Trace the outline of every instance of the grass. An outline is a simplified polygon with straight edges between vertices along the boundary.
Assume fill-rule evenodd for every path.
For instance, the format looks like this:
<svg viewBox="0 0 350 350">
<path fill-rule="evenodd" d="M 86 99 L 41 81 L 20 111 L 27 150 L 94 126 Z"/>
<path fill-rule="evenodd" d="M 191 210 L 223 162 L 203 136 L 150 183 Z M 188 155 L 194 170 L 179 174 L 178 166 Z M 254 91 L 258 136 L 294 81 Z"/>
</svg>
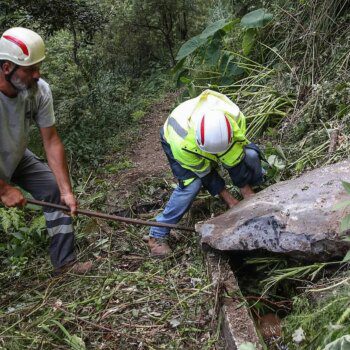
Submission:
<svg viewBox="0 0 350 350">
<path fill-rule="evenodd" d="M 300 349 L 321 350 L 328 344 L 344 335 L 349 334 L 350 330 L 349 307 L 349 295 L 350 291 L 349 278 L 349 272 L 346 271 L 330 278 L 321 280 L 315 284 L 310 284 L 305 288 L 303 293 L 294 299 L 294 311 L 284 321 L 284 328 L 283 330 L 285 341 L 288 341 L 289 349 Z M 292 339 L 291 335 L 300 327 L 304 330 L 305 338 L 300 344 L 296 344 Z"/>
<path fill-rule="evenodd" d="M 0 348 L 5 349 L 174 349 L 221 349 L 218 329 L 214 309 L 215 293 L 208 278 L 204 261 L 195 236 L 179 236 L 173 256 L 161 261 L 150 259 L 146 243 L 142 241 L 142 235 L 147 232 L 147 228 L 116 225 L 90 219 L 80 219 L 78 241 L 81 247 L 80 256 L 82 260 L 89 258 L 94 259 L 95 269 L 84 277 L 71 274 L 56 278 L 50 278 L 51 267 L 45 255 L 34 256 L 17 278 L 5 270 L 1 275 Z"/>
<path fill-rule="evenodd" d="M 82 277 L 71 275 L 53 279 L 49 275 L 51 269 L 47 257 L 43 252 L 44 242 L 25 260 L 6 260 L 1 263 L 0 330 L 0 348 L 9 349 L 223 349 L 214 315 L 216 295 L 211 286 L 196 237 L 178 234 L 174 256 L 163 261 L 155 261 L 149 258 L 147 248 L 141 237 L 148 232 L 146 228 L 126 226 L 87 219 L 78 219 L 76 226 L 81 259 L 94 259 L 96 266 L 92 274 Z M 325 2 L 315 0 L 310 2 L 273 2 L 277 20 L 265 30 L 252 57 L 244 57 L 229 45 L 236 37 L 229 38 L 225 51 L 236 57 L 237 64 L 246 74 L 229 83 L 220 81 L 222 73 L 215 67 L 193 65 L 188 67 L 194 89 L 215 88 L 231 97 L 239 106 L 247 117 L 249 125 L 248 137 L 253 141 L 269 147 L 276 156 L 283 153 L 284 167 L 270 174 L 269 183 L 293 177 L 307 170 L 344 159 L 350 155 L 349 128 L 350 111 L 349 88 L 349 17 L 340 13 L 348 3 L 340 0 Z M 282 268 L 272 261 L 275 268 L 266 267 L 265 290 L 279 292 L 275 286 L 286 281 L 298 281 L 303 288 L 293 300 L 293 312 L 283 320 L 284 328 L 283 342 L 291 349 L 322 349 L 330 341 L 350 332 L 349 311 L 349 272 L 339 272 L 316 283 L 316 278 L 327 270 L 325 264 Z M 113 186 L 112 180 L 103 180 L 104 171 L 117 172 L 130 166 L 128 159 L 109 159 L 96 176 L 87 176 L 81 171 L 76 185 L 86 205 L 98 207 L 104 203 L 104 193 Z M 155 195 L 149 192 L 159 184 L 149 184 L 139 190 L 138 198 L 119 199 L 118 205 L 130 208 L 137 201 L 146 202 Z M 104 151 L 113 146 L 118 152 L 126 143 L 114 136 L 107 139 Z M 298 345 L 292 339 L 293 332 L 302 327 L 306 339 Z M 204 211 L 185 218 L 191 226 L 196 220 L 205 218 L 208 213 Z M 141 105 L 132 116 L 137 122 L 142 116 L 144 109 Z M 334 149 L 330 150 L 333 130 L 339 130 Z M 259 284 L 256 279 L 250 286 L 252 294 L 259 292 Z M 77 143 L 73 137 L 70 149 L 75 149 Z M 144 219 L 151 219 L 157 214 L 153 211 Z M 87 145 L 95 138 L 86 135 Z M 305 280 L 314 277 L 312 283 Z M 201 199 L 208 200 L 205 194 Z"/>
<path fill-rule="evenodd" d="M 2 251 L 0 283 L 2 293 L 0 297 L 0 349 L 78 349 L 199 349 L 218 350 L 224 348 L 220 334 L 220 326 L 216 317 L 217 292 L 209 280 L 205 262 L 196 235 L 176 232 L 172 238 L 174 253 L 170 258 L 161 261 L 150 258 L 147 245 L 142 239 L 148 232 L 148 227 L 132 226 L 83 217 L 78 217 L 75 221 L 76 236 L 80 260 L 94 260 L 94 270 L 83 277 L 69 273 L 61 277 L 52 278 L 50 274 L 52 269 L 46 252 L 48 240 L 39 241 L 37 246 L 31 244 L 24 252 L 24 259 L 11 260 L 7 251 Z M 115 188 L 113 173 L 131 167 L 130 161 L 122 156 L 109 154 L 103 166 L 96 171 L 92 169 L 80 169 L 75 185 L 81 207 L 108 211 L 116 209 L 106 205 L 106 193 Z M 133 208 L 154 202 L 161 186 L 169 195 L 171 191 L 171 177 L 160 173 L 160 178 L 148 180 L 138 186 L 131 186 L 129 196 L 113 198 L 117 208 L 125 208 L 133 216 Z M 193 211 L 184 218 L 184 225 L 193 226 L 195 222 L 206 217 L 209 213 L 205 207 L 200 211 Z M 152 220 L 162 208 L 142 214 L 142 219 Z M 19 226 L 28 224 L 22 213 Z M 126 129 L 125 138 L 131 137 Z M 8 230 L 15 231 L 15 227 L 10 226 Z"/>
</svg>

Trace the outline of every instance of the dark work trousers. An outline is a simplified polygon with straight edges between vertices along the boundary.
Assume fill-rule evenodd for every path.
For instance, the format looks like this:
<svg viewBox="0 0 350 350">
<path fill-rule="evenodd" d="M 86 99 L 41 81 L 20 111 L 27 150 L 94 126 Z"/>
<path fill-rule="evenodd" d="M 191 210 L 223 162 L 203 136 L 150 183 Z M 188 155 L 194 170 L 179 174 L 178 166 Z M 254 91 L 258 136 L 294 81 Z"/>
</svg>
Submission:
<svg viewBox="0 0 350 350">
<path fill-rule="evenodd" d="M 50 168 L 31 152 L 27 149 L 24 154 L 10 181 L 19 186 L 31 194 L 35 199 L 60 204 L 60 192 L 55 178 Z M 50 249 L 50 253 L 51 261 L 55 270 L 76 259 L 74 251 L 74 235 L 71 217 L 63 212 L 53 208 L 43 207 L 48 233 L 51 238 Z"/>
<path fill-rule="evenodd" d="M 261 165 L 261 159 L 262 155 L 261 151 L 258 146 L 252 143 L 244 147 L 244 156 L 241 162 L 235 166 L 227 169 L 231 179 L 234 185 L 240 188 L 242 188 L 247 185 L 255 186 L 261 184 L 263 181 L 264 171 Z"/>
</svg>

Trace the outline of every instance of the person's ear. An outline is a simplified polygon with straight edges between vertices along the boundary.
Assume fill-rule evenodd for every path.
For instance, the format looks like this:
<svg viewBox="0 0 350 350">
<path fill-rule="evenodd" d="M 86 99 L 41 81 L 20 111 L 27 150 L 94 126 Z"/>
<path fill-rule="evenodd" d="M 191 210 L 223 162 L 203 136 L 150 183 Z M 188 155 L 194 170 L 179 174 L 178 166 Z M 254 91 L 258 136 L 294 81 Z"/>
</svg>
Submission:
<svg viewBox="0 0 350 350">
<path fill-rule="evenodd" d="M 3 63 L 2 66 L 2 72 L 6 75 L 10 73 L 12 71 L 13 67 L 12 63 L 7 61 Z"/>
</svg>

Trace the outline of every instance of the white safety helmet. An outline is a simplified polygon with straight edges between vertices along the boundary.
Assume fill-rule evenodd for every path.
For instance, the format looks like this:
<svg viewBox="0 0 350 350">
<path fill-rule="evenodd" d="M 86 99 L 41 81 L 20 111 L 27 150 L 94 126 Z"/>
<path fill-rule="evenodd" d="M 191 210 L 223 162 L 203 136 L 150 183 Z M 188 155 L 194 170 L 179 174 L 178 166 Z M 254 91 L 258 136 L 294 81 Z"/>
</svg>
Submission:
<svg viewBox="0 0 350 350">
<path fill-rule="evenodd" d="M 42 38 L 38 34 L 31 30 L 24 28 L 19 27 L 15 27 L 7 30 L 3 34 L 0 40 L 0 60 L 7 60 L 12 62 L 20 66 L 30 66 L 40 62 L 45 59 L 45 46 Z"/>
<path fill-rule="evenodd" d="M 233 132 L 232 127 L 228 118 L 223 111 L 217 110 L 208 110 L 197 120 L 196 127 L 196 141 L 200 149 L 211 154 L 215 154 L 224 152 L 231 146 L 233 137 Z"/>
</svg>

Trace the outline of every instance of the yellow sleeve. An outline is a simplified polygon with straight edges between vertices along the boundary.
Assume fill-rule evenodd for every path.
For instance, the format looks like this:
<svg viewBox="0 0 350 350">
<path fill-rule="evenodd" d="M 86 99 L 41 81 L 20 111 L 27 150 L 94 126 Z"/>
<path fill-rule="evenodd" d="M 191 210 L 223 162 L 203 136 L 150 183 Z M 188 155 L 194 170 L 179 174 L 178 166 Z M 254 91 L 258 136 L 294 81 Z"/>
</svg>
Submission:
<svg viewBox="0 0 350 350">
<path fill-rule="evenodd" d="M 238 125 L 244 136 L 246 133 L 246 119 L 243 113 L 241 111 L 239 117 L 237 121 L 237 125 Z"/>
<path fill-rule="evenodd" d="M 185 168 L 190 170 L 199 175 L 200 174 L 204 172 L 205 173 L 210 169 L 211 163 L 210 161 L 204 158 L 195 155 L 195 154 L 188 152 L 183 149 L 175 148 L 177 149 L 172 149 L 173 154 L 175 158 L 180 164 L 182 166 Z"/>
</svg>

